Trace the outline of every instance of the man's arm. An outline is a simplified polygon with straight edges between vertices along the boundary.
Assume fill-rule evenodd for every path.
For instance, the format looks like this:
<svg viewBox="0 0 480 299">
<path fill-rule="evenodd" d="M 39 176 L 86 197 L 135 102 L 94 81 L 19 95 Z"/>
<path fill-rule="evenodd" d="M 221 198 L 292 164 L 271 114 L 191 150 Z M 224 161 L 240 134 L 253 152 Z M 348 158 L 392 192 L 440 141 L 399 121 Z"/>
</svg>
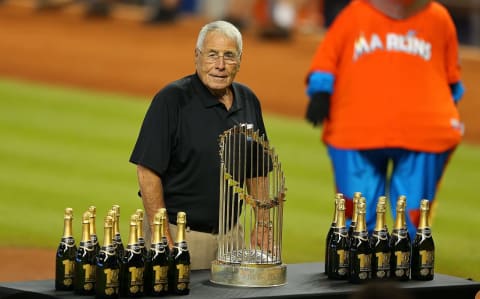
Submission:
<svg viewBox="0 0 480 299">
<path fill-rule="evenodd" d="M 157 174 L 151 170 L 141 165 L 137 165 L 137 173 L 140 190 L 143 203 L 144 207 L 150 226 L 150 233 L 152 230 L 152 226 L 155 214 L 157 213 L 159 208 L 166 208 L 164 199 L 163 186 L 161 178 Z M 174 243 L 168 225 L 168 217 L 167 219 L 167 228 L 165 229 L 169 247 L 173 247 Z"/>
</svg>

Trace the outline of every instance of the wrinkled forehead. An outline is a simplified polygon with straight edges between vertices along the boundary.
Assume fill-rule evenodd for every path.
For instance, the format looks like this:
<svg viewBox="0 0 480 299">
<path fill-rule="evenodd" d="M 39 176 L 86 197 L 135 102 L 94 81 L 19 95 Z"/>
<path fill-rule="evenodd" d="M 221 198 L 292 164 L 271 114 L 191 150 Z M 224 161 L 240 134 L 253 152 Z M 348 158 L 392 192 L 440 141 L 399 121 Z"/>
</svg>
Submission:
<svg viewBox="0 0 480 299">
<path fill-rule="evenodd" d="M 203 44 L 203 50 L 209 51 L 210 50 L 221 51 L 238 52 L 238 45 L 236 41 L 233 37 L 230 37 L 224 33 L 220 31 L 211 31 L 206 34 Z"/>
</svg>

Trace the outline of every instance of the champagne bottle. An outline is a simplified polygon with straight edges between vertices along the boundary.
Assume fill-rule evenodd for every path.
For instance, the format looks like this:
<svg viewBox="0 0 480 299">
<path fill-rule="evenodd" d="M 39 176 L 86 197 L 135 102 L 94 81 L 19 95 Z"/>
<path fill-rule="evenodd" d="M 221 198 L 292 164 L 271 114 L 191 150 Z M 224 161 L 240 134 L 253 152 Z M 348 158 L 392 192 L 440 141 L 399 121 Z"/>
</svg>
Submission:
<svg viewBox="0 0 480 299">
<path fill-rule="evenodd" d="M 373 231 L 371 239 L 372 257 L 372 278 L 381 280 L 385 280 L 390 278 L 390 262 L 391 250 L 389 242 L 390 242 L 390 237 L 387 226 L 385 221 L 386 205 L 386 196 L 380 196 L 377 203 L 376 212 L 376 222 L 375 227 Z"/>
<path fill-rule="evenodd" d="M 168 222 L 168 217 L 166 208 L 160 208 L 159 210 L 161 222 L 162 222 L 161 225 L 162 229 L 161 230 L 161 241 L 167 252 L 167 256 L 170 256 L 169 253 L 170 250 L 167 238 Z"/>
<path fill-rule="evenodd" d="M 366 226 L 366 207 L 365 198 L 363 197 L 357 201 L 357 220 L 349 252 L 349 266 L 350 270 L 349 279 L 351 283 L 359 283 L 368 281 L 371 277 L 371 250 L 369 236 Z"/>
<path fill-rule="evenodd" d="M 422 199 L 420 206 L 420 219 L 415 238 L 412 247 L 412 271 L 411 275 L 413 280 L 433 280 L 434 276 L 434 256 L 435 248 L 430 226 L 428 221 L 429 213 L 429 201 L 426 199 Z"/>
<path fill-rule="evenodd" d="M 349 255 L 348 232 L 345 221 L 345 200 L 342 198 L 340 198 L 338 203 L 337 210 L 337 220 L 335 225 L 333 234 L 332 238 L 329 243 L 328 250 L 328 261 L 329 267 L 327 270 L 327 274 L 329 279 L 348 279 L 349 271 Z"/>
<path fill-rule="evenodd" d="M 144 280 L 143 276 L 144 272 L 144 258 L 140 249 L 138 242 L 137 232 L 138 216 L 137 214 L 132 214 L 130 220 L 129 240 L 123 257 L 121 269 L 121 296 L 130 297 L 141 297 L 144 293 Z"/>
<path fill-rule="evenodd" d="M 99 244 L 97 235 L 96 230 L 96 208 L 95 206 L 91 206 L 87 209 L 90 213 L 90 234 L 92 241 L 95 253 L 96 256 L 98 254 L 100 250 L 100 246 Z"/>
<path fill-rule="evenodd" d="M 55 287 L 56 290 L 73 290 L 74 270 L 76 250 L 77 250 L 74 237 L 73 236 L 72 222 L 73 220 L 73 208 L 66 208 L 64 214 L 64 229 L 62 237 L 56 253 Z"/>
<path fill-rule="evenodd" d="M 185 212 L 177 212 L 177 231 L 176 240 L 173 246 L 169 268 L 169 287 L 171 292 L 178 295 L 186 295 L 189 293 L 190 271 L 190 255 L 185 237 L 186 223 L 186 216 Z"/>
<path fill-rule="evenodd" d="M 168 268 L 169 264 L 168 255 L 169 252 L 167 243 L 166 245 L 162 240 L 164 236 L 164 227 L 166 214 L 164 208 L 163 210 L 159 210 L 155 216 L 153 224 L 153 230 L 151 247 L 148 253 L 148 270 L 146 267 L 146 282 L 145 289 L 148 290 L 148 294 L 152 296 L 161 296 L 168 293 Z"/>
<path fill-rule="evenodd" d="M 144 211 L 141 209 L 137 209 L 136 212 L 137 216 L 138 215 L 137 234 L 138 241 L 141 251 L 144 256 L 144 258 L 146 258 L 147 252 L 147 250 L 145 246 L 145 239 L 143 233 L 143 229 Z"/>
<path fill-rule="evenodd" d="M 407 227 L 406 226 L 405 214 L 406 200 L 405 196 L 400 196 L 398 200 L 397 199 L 395 224 L 392 233 L 390 241 L 391 253 L 390 261 L 391 277 L 396 280 L 403 281 L 409 280 L 410 274 L 411 243 Z"/>
<path fill-rule="evenodd" d="M 353 206 L 353 210 L 354 216 L 353 214 L 354 223 L 352 219 L 352 225 L 350 225 L 349 230 L 349 247 L 353 245 L 354 239 L 354 234 L 358 217 L 358 206 L 362 203 L 366 205 L 366 198 L 362 197 L 360 192 L 356 192 L 355 196 L 359 197 L 355 199 L 354 200 Z"/>
<path fill-rule="evenodd" d="M 86 211 L 83 215 L 82 220 L 82 238 L 77 251 L 75 262 L 75 268 L 74 291 L 76 294 L 83 295 L 94 295 L 95 291 L 95 254 L 90 234 L 90 212 Z"/>
<path fill-rule="evenodd" d="M 120 206 L 118 205 L 113 205 L 112 209 L 115 214 L 113 226 L 113 231 L 114 237 L 113 235 L 114 241 L 114 245 L 116 249 L 117 256 L 122 260 L 124 255 L 124 247 L 120 232 Z"/>
<path fill-rule="evenodd" d="M 351 223 L 349 227 L 349 232 L 348 232 L 350 240 L 353 241 L 353 235 L 354 233 L 357 220 L 357 209 L 359 201 L 359 200 L 362 196 L 362 193 L 360 192 L 355 192 L 353 198 L 353 204 L 352 219 Z"/>
<path fill-rule="evenodd" d="M 119 284 L 120 262 L 116 253 L 115 247 L 113 243 L 113 217 L 110 215 L 106 215 L 104 222 L 104 241 L 96 259 L 96 273 L 95 294 L 95 298 L 99 299 L 118 298 L 119 294 Z"/>
<path fill-rule="evenodd" d="M 330 227 L 328 232 L 327 232 L 325 248 L 325 258 L 324 273 L 328 275 L 329 263 L 328 256 L 329 258 L 329 243 L 333 236 L 334 229 L 336 225 L 337 221 L 337 212 L 338 204 L 340 199 L 343 199 L 343 194 L 341 193 L 337 193 L 335 197 L 334 204 L 334 210 L 333 219 Z"/>
</svg>

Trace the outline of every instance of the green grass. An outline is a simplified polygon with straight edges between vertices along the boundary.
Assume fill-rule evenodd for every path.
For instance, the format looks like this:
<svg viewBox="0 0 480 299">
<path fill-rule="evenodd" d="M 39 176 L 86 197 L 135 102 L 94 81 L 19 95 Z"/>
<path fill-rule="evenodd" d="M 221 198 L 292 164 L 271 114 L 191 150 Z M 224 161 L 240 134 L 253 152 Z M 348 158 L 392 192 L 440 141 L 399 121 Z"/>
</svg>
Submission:
<svg viewBox="0 0 480 299">
<path fill-rule="evenodd" d="M 149 103 L 148 99 L 18 82 L 4 79 L 0 81 L 0 197 L 0 246 L 56 248 L 63 229 L 63 209 L 71 206 L 74 210 L 74 235 L 80 239 L 80 221 L 82 212 L 90 205 L 96 205 L 99 224 L 112 204 L 120 204 L 122 214 L 121 231 L 126 239 L 127 227 L 127 216 L 143 206 L 137 196 L 137 182 L 135 168 L 128 160 L 144 115 Z M 284 261 L 288 263 L 323 261 L 325 234 L 330 224 L 333 211 L 333 186 L 331 169 L 327 155 L 319 138 L 320 132 L 300 120 L 266 114 L 265 119 L 270 141 L 275 147 L 286 174 L 287 200 L 285 208 L 283 254 Z M 478 233 L 480 202 L 477 197 L 478 170 L 480 166 L 480 147 L 462 145 L 453 156 L 438 195 L 438 204 L 433 229 L 436 246 L 436 272 L 480 281 L 480 257 Z M 100 240 L 103 234 L 99 231 Z"/>
</svg>

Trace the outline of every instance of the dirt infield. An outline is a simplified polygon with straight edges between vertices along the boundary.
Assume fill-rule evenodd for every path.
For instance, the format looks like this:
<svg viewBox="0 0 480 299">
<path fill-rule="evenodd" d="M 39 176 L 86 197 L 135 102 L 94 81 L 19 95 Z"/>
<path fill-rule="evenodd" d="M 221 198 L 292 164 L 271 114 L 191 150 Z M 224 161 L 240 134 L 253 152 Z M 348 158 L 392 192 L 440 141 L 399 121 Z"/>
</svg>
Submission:
<svg viewBox="0 0 480 299">
<path fill-rule="evenodd" d="M 106 91 L 122 92 L 143 97 L 148 101 L 158 89 L 172 80 L 194 71 L 193 52 L 195 39 L 199 28 L 206 20 L 192 16 L 183 18 L 175 25 L 150 26 L 141 23 L 136 12 L 119 9 L 111 19 L 87 19 L 74 8 L 63 11 L 36 12 L 26 5 L 17 5 L 27 1 L 15 0 L 0 5 L 0 76 L 5 77 Z M 303 78 L 315 48 L 321 38 L 320 34 L 295 34 L 290 42 L 267 42 L 258 39 L 252 30 L 244 32 L 245 48 L 241 70 L 237 79 L 251 87 L 261 99 L 264 111 L 298 118 L 302 118 L 307 102 L 304 90 Z M 0 275 L 0 281 L 11 281 L 54 278 L 53 265 L 55 250 L 51 249 L 37 250 L 0 248 L 0 255 L 3 259 Z M 462 49 L 462 61 L 464 82 L 468 92 L 460 105 L 461 115 L 466 124 L 465 142 L 480 144 L 480 121 L 478 115 L 480 108 L 480 85 L 476 82 L 480 76 L 480 51 L 472 49 Z M 28 267 L 35 270 L 22 271 Z"/>
</svg>

